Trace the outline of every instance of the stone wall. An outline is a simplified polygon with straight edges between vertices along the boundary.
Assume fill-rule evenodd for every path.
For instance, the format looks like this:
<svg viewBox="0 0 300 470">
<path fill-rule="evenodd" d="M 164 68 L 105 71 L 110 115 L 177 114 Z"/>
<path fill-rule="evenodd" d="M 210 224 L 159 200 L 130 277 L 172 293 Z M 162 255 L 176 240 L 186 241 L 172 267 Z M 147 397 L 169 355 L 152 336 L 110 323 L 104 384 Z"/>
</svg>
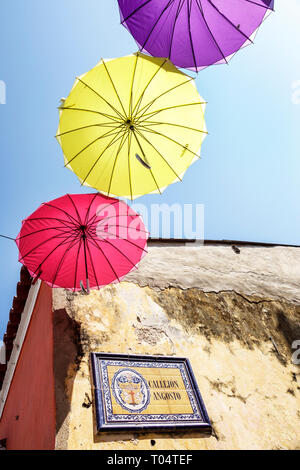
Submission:
<svg viewBox="0 0 300 470">
<path fill-rule="evenodd" d="M 300 368 L 292 363 L 292 342 L 300 337 L 300 250 L 296 248 L 283 248 L 242 247 L 239 255 L 229 246 L 193 247 L 189 246 L 157 246 L 150 248 L 148 256 L 143 260 L 138 271 L 130 274 L 124 282 L 106 287 L 100 291 L 94 291 L 88 296 L 55 289 L 53 294 L 57 420 L 57 449 L 95 449 L 118 450 L 150 449 L 154 450 L 215 449 L 300 449 Z M 214 428 L 213 436 L 205 438 L 198 433 L 149 433 L 145 434 L 107 433 L 98 435 L 95 431 L 94 410 L 89 365 L 89 352 L 103 352 L 179 356 L 189 358 Z"/>
</svg>

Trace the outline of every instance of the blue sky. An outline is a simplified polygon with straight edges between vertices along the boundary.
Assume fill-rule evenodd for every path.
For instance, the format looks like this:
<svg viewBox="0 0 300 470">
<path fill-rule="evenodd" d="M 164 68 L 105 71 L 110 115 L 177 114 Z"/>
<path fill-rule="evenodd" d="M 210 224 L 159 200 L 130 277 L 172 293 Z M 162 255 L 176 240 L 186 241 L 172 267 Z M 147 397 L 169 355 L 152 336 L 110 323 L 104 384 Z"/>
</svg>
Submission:
<svg viewBox="0 0 300 470">
<path fill-rule="evenodd" d="M 229 65 L 214 66 L 199 73 L 196 81 L 199 92 L 208 102 L 206 118 L 210 135 L 203 144 L 202 159 L 187 172 L 183 182 L 170 186 L 162 196 L 145 196 L 137 201 L 149 205 L 153 203 L 199 203 L 205 205 L 205 239 L 233 239 L 290 244 L 300 244 L 300 212 L 299 207 L 300 185 L 299 135 L 300 123 L 300 34 L 300 4 L 298 0 L 276 0 L 276 13 L 270 16 L 258 33 L 254 45 L 246 48 L 234 57 Z M 43 0 L 1 0 L 0 56 L 0 80 L 6 83 L 6 105 L 0 105 L 0 141 L 2 176 L 0 190 L 2 209 L 0 232 L 14 237 L 18 234 L 22 219 L 29 215 L 43 202 L 65 194 L 86 191 L 81 188 L 75 175 L 63 167 L 62 153 L 54 137 L 57 128 L 59 99 L 68 95 L 76 76 L 90 70 L 102 58 L 118 57 L 137 51 L 136 44 L 127 31 L 120 25 L 117 0 Z M 18 252 L 13 242 L 0 240 L 1 263 L 0 338 L 4 332 L 19 275 Z"/>
</svg>

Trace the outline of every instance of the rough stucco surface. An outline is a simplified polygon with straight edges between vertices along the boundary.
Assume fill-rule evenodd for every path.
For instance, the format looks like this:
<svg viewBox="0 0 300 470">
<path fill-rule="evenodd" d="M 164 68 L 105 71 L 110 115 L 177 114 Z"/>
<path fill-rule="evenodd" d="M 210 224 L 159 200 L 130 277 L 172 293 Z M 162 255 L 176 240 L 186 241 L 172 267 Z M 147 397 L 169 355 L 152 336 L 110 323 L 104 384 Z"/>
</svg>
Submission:
<svg viewBox="0 0 300 470">
<path fill-rule="evenodd" d="M 192 244 L 188 246 L 154 246 L 149 248 L 148 254 L 141 262 L 138 269 L 127 276 L 126 280 L 137 283 L 142 286 L 148 286 L 156 288 L 177 287 L 184 289 L 196 287 L 206 292 L 234 291 L 246 294 L 288 300 L 292 302 L 300 303 L 300 249 L 290 247 L 274 247 L 268 248 L 249 246 L 240 247 L 240 254 L 235 254 L 230 246 L 204 246 L 194 247 Z"/>
<path fill-rule="evenodd" d="M 242 248 L 239 256 L 228 247 L 191 248 L 187 247 L 151 248 L 138 273 L 128 276 L 127 281 L 93 292 L 88 296 L 55 290 L 53 300 L 54 314 L 71 318 L 69 339 L 77 349 L 77 357 L 63 363 L 65 382 L 65 396 L 57 400 L 60 422 L 56 448 L 125 450 L 144 449 L 160 450 L 203 449 L 300 449 L 300 368 L 292 363 L 291 343 L 300 337 L 299 266 L 298 260 L 300 250 L 287 248 Z M 136 354 L 172 355 L 189 358 L 214 428 L 214 436 L 206 438 L 197 433 L 95 434 L 92 395 L 88 356 L 91 351 Z M 66 320 L 57 322 L 66 325 Z"/>
</svg>

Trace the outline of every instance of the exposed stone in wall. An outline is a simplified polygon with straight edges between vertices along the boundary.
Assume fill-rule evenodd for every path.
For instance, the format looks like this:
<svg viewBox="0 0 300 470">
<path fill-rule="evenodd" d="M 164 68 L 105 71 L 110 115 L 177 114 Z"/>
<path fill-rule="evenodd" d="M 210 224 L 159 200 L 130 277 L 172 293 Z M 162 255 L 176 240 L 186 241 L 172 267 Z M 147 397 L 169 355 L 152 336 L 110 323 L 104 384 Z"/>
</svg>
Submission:
<svg viewBox="0 0 300 470">
<path fill-rule="evenodd" d="M 73 364 L 69 364 L 65 379 L 66 400 L 69 410 L 61 426 L 57 448 L 126 450 L 139 449 L 300 449 L 300 369 L 291 363 L 291 341 L 298 336 L 300 324 L 300 308 L 296 300 L 300 298 L 295 282 L 283 266 L 279 276 L 272 278 L 275 268 L 267 268 L 269 285 L 262 274 L 247 274 L 249 282 L 244 285 L 244 274 L 234 275 L 235 281 L 230 285 L 230 265 L 221 256 L 220 264 L 223 274 L 215 272 L 215 284 L 212 290 L 212 279 L 205 281 L 202 267 L 198 269 L 188 258 L 172 277 L 172 263 L 181 263 L 172 252 L 168 264 L 163 250 L 158 262 L 157 255 L 149 261 L 152 266 L 144 265 L 139 275 L 135 272 L 133 282 L 141 284 L 148 282 L 155 288 L 145 287 L 129 282 L 106 287 L 99 292 L 94 291 L 88 296 L 81 294 L 71 294 L 61 290 L 54 290 L 53 306 L 56 313 L 64 311 L 80 329 L 76 347 L 77 357 Z M 205 439 L 198 433 L 149 433 L 145 434 L 113 433 L 95 434 L 89 365 L 89 353 L 94 351 L 135 354 L 174 355 L 189 358 L 214 428 L 214 436 Z M 261 272 L 270 260 L 265 261 L 263 255 Z M 69 341 L 74 344 L 75 336 L 71 334 Z M 256 260 L 255 273 L 260 263 Z M 187 262 L 192 264 L 189 272 Z M 278 259 L 284 259 L 278 252 Z M 151 266 L 154 273 L 150 276 Z M 167 288 L 171 284 L 177 287 Z M 206 288 L 201 287 L 206 282 Z"/>
</svg>

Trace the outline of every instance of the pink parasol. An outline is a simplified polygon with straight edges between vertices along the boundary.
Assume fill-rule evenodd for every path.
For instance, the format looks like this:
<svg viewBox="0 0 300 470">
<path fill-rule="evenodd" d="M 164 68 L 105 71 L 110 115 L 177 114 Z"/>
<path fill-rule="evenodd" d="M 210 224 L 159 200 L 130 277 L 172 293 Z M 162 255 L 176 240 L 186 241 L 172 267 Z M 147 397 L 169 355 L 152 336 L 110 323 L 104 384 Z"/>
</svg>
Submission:
<svg viewBox="0 0 300 470">
<path fill-rule="evenodd" d="M 88 292 L 90 288 L 98 288 L 120 280 L 127 274 L 134 269 L 147 251 L 146 247 L 148 234 L 140 217 L 125 202 L 96 193 L 96 194 L 67 195 L 47 203 L 42 204 L 30 217 L 23 221 L 22 228 L 16 240 L 20 252 L 19 261 L 27 267 L 31 275 L 44 281 L 52 287 L 59 287 L 75 291 L 84 290 Z"/>
</svg>

